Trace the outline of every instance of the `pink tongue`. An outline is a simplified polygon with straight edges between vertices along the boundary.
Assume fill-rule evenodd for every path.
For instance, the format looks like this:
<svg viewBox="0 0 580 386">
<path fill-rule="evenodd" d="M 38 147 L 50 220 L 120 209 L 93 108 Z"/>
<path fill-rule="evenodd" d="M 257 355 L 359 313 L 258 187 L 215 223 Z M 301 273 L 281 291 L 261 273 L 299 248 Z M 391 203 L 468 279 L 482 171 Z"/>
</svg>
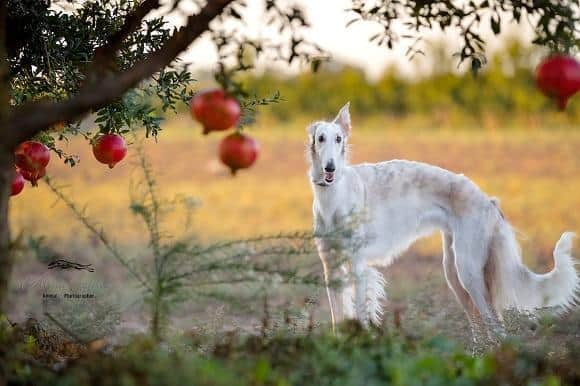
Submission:
<svg viewBox="0 0 580 386">
<path fill-rule="evenodd" d="M 330 180 L 334 179 L 333 178 L 333 173 L 330 173 L 326 172 L 325 175 L 325 179 Z"/>
</svg>

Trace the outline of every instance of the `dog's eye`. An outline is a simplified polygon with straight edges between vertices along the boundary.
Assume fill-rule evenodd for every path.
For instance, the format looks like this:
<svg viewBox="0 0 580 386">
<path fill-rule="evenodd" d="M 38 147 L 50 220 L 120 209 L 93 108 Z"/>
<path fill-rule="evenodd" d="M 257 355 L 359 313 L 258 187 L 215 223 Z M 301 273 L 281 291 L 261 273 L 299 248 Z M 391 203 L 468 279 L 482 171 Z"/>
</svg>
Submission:
<svg viewBox="0 0 580 386">
<path fill-rule="evenodd" d="M 325 141 L 325 137 L 322 135 L 321 134 L 318 138 L 318 141 L 321 143 Z"/>
<path fill-rule="evenodd" d="M 337 136 L 336 139 L 336 143 L 341 143 L 342 139 L 340 136 Z"/>
</svg>

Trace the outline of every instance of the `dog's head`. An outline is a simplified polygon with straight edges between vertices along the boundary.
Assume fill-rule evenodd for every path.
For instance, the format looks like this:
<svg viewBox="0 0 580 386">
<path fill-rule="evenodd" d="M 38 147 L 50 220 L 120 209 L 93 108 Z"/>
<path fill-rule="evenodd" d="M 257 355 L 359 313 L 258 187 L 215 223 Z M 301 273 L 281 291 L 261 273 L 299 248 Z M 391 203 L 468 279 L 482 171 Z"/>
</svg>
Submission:
<svg viewBox="0 0 580 386">
<path fill-rule="evenodd" d="M 309 141 L 309 145 L 308 152 L 311 163 L 310 176 L 313 183 L 322 186 L 330 186 L 341 177 L 342 172 L 347 160 L 347 140 L 350 134 L 351 128 L 351 123 L 349 109 L 349 103 L 343 106 L 334 120 L 330 122 L 322 121 L 316 122 L 308 127 Z"/>
</svg>

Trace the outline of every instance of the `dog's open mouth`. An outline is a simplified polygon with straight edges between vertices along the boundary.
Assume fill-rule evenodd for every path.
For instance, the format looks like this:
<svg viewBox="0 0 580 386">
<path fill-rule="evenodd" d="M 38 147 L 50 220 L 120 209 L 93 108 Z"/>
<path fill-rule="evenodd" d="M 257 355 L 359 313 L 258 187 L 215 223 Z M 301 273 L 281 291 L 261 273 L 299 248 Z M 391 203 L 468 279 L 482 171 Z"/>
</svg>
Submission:
<svg viewBox="0 0 580 386">
<path fill-rule="evenodd" d="M 325 172 L 324 175 L 324 180 L 325 182 L 330 184 L 331 183 L 334 181 L 334 172 Z"/>
</svg>

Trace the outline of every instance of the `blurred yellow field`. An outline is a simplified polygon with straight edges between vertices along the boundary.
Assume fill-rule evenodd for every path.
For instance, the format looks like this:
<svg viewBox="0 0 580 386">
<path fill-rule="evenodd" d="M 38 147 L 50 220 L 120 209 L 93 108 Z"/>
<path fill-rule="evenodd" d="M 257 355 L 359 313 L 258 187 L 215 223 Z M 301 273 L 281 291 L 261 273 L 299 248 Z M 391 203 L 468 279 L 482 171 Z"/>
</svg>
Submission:
<svg viewBox="0 0 580 386">
<path fill-rule="evenodd" d="M 488 193 L 501 198 L 503 210 L 510 221 L 523 235 L 522 244 L 528 263 L 548 264 L 551 249 L 563 230 L 580 230 L 580 135 L 578 131 L 524 130 L 411 130 L 384 129 L 380 120 L 370 121 L 365 125 L 356 121 L 351 143 L 353 162 L 406 158 L 436 164 L 472 178 Z M 253 169 L 240 172 L 234 179 L 217 161 L 216 150 L 221 134 L 203 135 L 187 116 L 167 123 L 157 143 L 147 139 L 144 149 L 155 172 L 161 196 L 169 200 L 176 196 L 193 196 L 202 202 L 191 219 L 191 231 L 203 240 L 225 239 L 311 229 L 311 194 L 306 173 L 307 166 L 304 154 L 306 121 L 282 125 L 263 121 L 250 131 L 261 143 L 261 156 Z M 76 202 L 118 242 L 129 246 L 144 241 L 144 229 L 129 209 L 131 184 L 139 181 L 140 175 L 134 154 L 111 170 L 95 161 L 86 142 L 77 139 L 71 142 L 67 151 L 81 155 L 81 163 L 72 169 L 53 158 L 48 173 L 57 185 L 66 186 L 65 191 Z M 14 231 L 24 231 L 46 236 L 53 241 L 87 243 L 88 234 L 43 182 L 37 190 L 27 187 L 23 194 L 12 199 L 11 217 Z M 164 224 L 167 234 L 177 238 L 184 233 L 187 219 L 183 208 L 170 213 Z M 435 237 L 419 247 L 429 252 L 440 243 Z"/>
</svg>

